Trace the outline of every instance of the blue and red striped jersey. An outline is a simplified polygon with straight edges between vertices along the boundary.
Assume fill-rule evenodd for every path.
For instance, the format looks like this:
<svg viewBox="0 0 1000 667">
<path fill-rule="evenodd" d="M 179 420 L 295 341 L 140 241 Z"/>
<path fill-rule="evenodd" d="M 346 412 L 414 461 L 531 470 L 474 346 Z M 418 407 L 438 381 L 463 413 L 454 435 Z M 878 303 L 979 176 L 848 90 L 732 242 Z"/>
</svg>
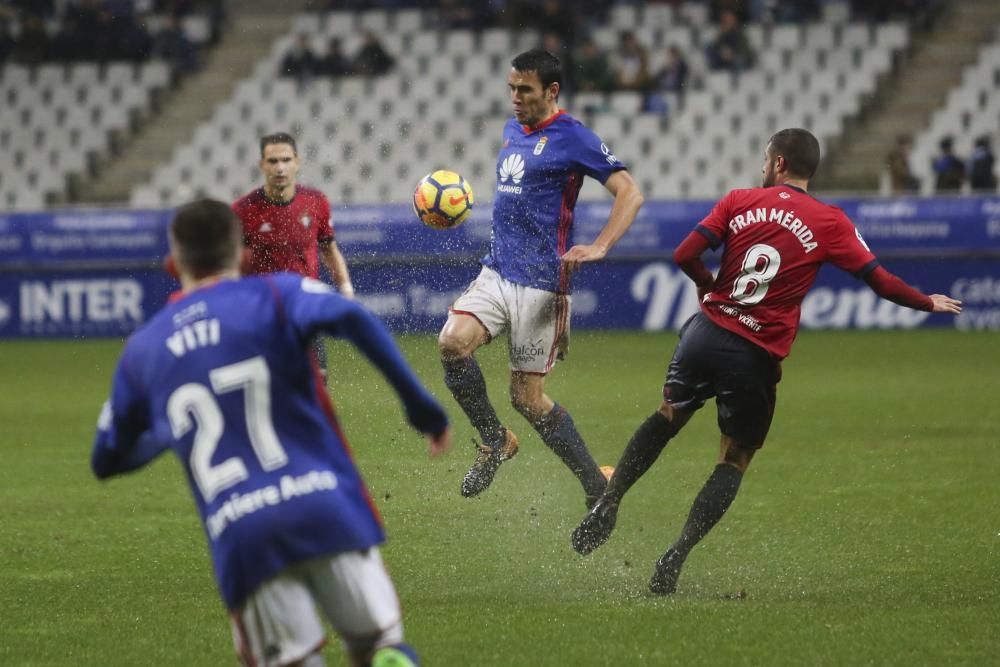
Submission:
<svg viewBox="0 0 1000 667">
<path fill-rule="evenodd" d="M 497 159 L 497 183 L 493 206 L 491 247 L 481 262 L 513 283 L 554 292 L 569 293 L 571 289 L 569 278 L 562 270 L 560 258 L 573 244 L 574 209 L 584 176 L 590 176 L 603 184 L 614 172 L 626 168 L 596 134 L 564 111 L 533 128 L 525 127 L 512 118 L 506 124 L 503 131 L 503 143 Z"/>
</svg>

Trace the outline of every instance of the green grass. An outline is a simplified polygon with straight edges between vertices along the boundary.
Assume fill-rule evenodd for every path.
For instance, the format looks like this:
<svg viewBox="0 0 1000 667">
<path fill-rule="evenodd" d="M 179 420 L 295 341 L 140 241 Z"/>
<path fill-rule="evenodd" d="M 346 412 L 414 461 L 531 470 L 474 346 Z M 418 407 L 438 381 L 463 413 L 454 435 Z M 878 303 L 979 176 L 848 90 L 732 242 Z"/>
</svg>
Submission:
<svg viewBox="0 0 1000 667">
<path fill-rule="evenodd" d="M 421 438 L 403 426 L 398 402 L 370 367 L 340 343 L 333 346 L 333 395 L 363 472 L 384 515 L 390 539 L 383 551 L 403 601 L 407 635 L 429 665 L 979 665 L 1000 663 L 1000 401 L 997 334 L 914 332 L 803 333 L 785 367 L 774 426 L 728 515 L 689 559 L 677 595 L 661 600 L 644 592 L 654 561 L 679 531 L 691 502 L 719 455 L 713 405 L 697 416 L 626 499 L 613 540 L 587 559 L 578 557 L 569 547 L 569 533 L 583 514 L 582 491 L 507 402 L 505 349 L 499 343 L 479 354 L 499 413 L 521 438 L 521 455 L 502 467 L 491 490 L 476 500 L 460 498 L 458 484 L 471 458 L 471 430 L 442 385 L 433 337 L 407 337 L 400 342 L 419 373 L 450 410 L 455 422 L 455 449 L 440 461 L 427 459 Z M 176 463 L 168 456 L 139 474 L 100 485 L 88 473 L 92 430 L 121 344 L 113 342 L 0 342 L 0 665 L 234 665 L 226 616 L 215 590 L 201 530 Z M 614 463 L 633 430 L 658 404 L 663 373 L 676 339 L 673 334 L 578 333 L 569 360 L 552 375 L 548 393 L 568 407 L 600 463 Z M 328 652 L 331 664 L 344 664 L 335 641 Z"/>
</svg>

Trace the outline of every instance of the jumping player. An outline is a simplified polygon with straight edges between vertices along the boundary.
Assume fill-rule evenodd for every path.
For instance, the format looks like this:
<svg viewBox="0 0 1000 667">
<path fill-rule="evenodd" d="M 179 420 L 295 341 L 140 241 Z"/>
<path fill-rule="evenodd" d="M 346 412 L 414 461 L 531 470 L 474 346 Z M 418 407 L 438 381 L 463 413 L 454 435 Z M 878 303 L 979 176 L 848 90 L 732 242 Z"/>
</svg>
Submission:
<svg viewBox="0 0 1000 667">
<path fill-rule="evenodd" d="M 227 204 L 203 199 L 180 208 L 170 227 L 171 256 L 182 284 L 182 293 L 128 340 L 115 372 L 110 397 L 101 413 L 92 456 L 93 472 L 102 479 L 139 468 L 170 448 L 183 465 L 205 529 L 220 593 L 230 613 L 236 651 L 246 666 L 324 665 L 320 649 L 326 640 L 316 604 L 341 636 L 355 665 L 416 665 L 416 655 L 403 641 L 400 608 L 392 582 L 384 570 L 377 545 L 385 540 L 381 522 L 353 460 L 307 348 L 319 331 L 352 341 L 385 376 L 402 400 L 409 422 L 427 436 L 432 456 L 445 451 L 451 442 L 445 413 L 415 377 L 382 324 L 364 308 L 315 280 L 286 272 L 239 279 L 242 226 Z"/>
<path fill-rule="evenodd" d="M 244 242 L 249 251 L 248 275 L 288 271 L 315 279 L 319 279 L 319 261 L 323 262 L 340 294 L 348 298 L 354 298 L 354 290 L 345 260 L 336 242 L 331 220 L 330 202 L 321 191 L 296 184 L 300 164 L 295 138 L 285 133 L 273 133 L 260 138 L 261 158 L 259 164 L 265 183 L 233 203 L 233 209 L 243 224 Z M 321 367 L 325 369 L 325 347 L 318 341 L 315 348 Z"/>
<path fill-rule="evenodd" d="M 661 406 L 633 434 L 603 495 L 572 534 L 572 547 L 585 556 L 606 541 L 614 529 L 619 504 L 630 487 L 650 468 L 668 442 L 710 397 L 715 396 L 722 439 L 718 464 L 696 498 L 680 536 L 658 561 L 649 586 L 653 594 L 673 594 L 682 566 L 689 553 L 722 517 L 736 496 L 744 473 L 757 450 L 763 445 L 772 420 L 781 360 L 788 355 L 799 326 L 800 306 L 822 265 L 827 262 L 866 281 L 877 294 L 900 305 L 923 311 L 958 314 L 962 303 L 945 295 L 926 296 L 883 268 L 844 213 L 811 197 L 805 190 L 820 161 L 819 143 L 810 132 L 800 129 L 785 129 L 772 136 L 764 154 L 762 188 L 731 191 L 675 250 L 674 260 L 697 286 L 702 308 L 681 329 L 679 343 L 668 368 Z M 699 257 L 708 248 L 725 247 L 717 277 L 713 277 Z"/>
<path fill-rule="evenodd" d="M 515 116 L 503 128 L 503 146 L 497 160 L 497 188 L 494 200 L 491 247 L 478 277 L 454 303 L 438 339 L 446 384 L 482 438 L 475 461 L 464 478 L 460 489 L 464 496 L 476 496 L 489 487 L 500 464 L 516 454 L 519 442 L 511 430 L 501 424 L 487 395 L 485 381 L 473 353 L 505 331 L 509 330 L 510 394 L 514 406 L 578 478 L 591 505 L 607 483 L 587 449 L 568 412 L 544 393 L 545 376 L 567 351 L 571 310 L 571 274 L 584 263 L 601 260 L 632 223 L 643 201 L 634 180 L 599 137 L 557 106 L 562 77 L 558 58 L 537 48 L 514 57 L 507 82 Z M 585 175 L 599 180 L 615 198 L 608 222 L 592 245 L 572 245 L 574 207 Z"/>
</svg>

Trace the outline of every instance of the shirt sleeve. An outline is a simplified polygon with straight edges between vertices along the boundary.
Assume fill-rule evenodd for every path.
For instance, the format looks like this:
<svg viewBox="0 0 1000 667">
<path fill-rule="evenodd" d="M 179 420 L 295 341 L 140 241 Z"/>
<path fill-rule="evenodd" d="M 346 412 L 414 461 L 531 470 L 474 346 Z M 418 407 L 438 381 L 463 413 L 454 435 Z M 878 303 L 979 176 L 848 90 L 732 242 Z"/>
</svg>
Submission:
<svg viewBox="0 0 1000 667">
<path fill-rule="evenodd" d="M 860 233 L 849 219 L 842 215 L 828 244 L 828 261 L 839 268 L 852 274 L 862 280 L 880 264 L 865 242 Z"/>
<path fill-rule="evenodd" d="M 329 200 L 325 195 L 320 195 L 318 199 L 317 230 L 317 241 L 320 243 L 329 243 L 335 240 L 335 233 L 332 223 L 331 208 Z"/>
<path fill-rule="evenodd" d="M 411 369 L 383 323 L 356 301 L 349 300 L 334 292 L 330 286 L 310 278 L 297 279 L 283 278 L 281 290 L 289 323 L 304 341 L 321 332 L 348 340 L 356 347 L 380 370 L 396 391 L 403 403 L 410 424 L 423 433 L 438 434 L 446 428 L 448 421 L 444 410 L 423 386 Z"/>
<path fill-rule="evenodd" d="M 129 379 L 124 355 L 114 374 L 110 397 L 105 403 L 100 414 L 92 451 L 91 466 L 95 476 L 101 479 L 131 471 L 141 467 L 152 460 L 168 447 L 167 443 L 158 443 L 152 434 L 147 397 L 137 389 Z"/>
<path fill-rule="evenodd" d="M 573 163 L 585 174 L 604 184 L 611 175 L 618 171 L 626 169 L 626 165 L 615 156 L 607 145 L 591 130 L 581 125 L 577 128 L 576 139 L 577 145 L 574 151 Z"/>
<path fill-rule="evenodd" d="M 728 233 L 728 226 L 735 197 L 735 191 L 731 191 L 716 203 L 710 212 L 698 225 L 695 230 L 706 238 L 711 248 L 716 250 L 725 240 Z"/>
</svg>

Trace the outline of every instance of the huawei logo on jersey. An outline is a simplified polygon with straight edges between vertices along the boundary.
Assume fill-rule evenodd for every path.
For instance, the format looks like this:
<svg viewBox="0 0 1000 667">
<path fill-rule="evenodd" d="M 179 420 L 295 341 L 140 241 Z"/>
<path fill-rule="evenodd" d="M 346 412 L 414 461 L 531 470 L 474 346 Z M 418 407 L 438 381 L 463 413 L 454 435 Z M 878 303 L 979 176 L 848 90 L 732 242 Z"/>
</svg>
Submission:
<svg viewBox="0 0 1000 667">
<path fill-rule="evenodd" d="M 498 191 L 507 193 L 520 194 L 521 190 L 520 183 L 523 177 L 525 169 L 525 163 L 523 158 L 517 153 L 513 153 L 505 158 L 501 165 L 499 174 L 500 178 L 500 185 L 498 185 Z M 513 184 L 506 184 L 509 180 Z"/>
<path fill-rule="evenodd" d="M 308 215 L 303 215 L 300 220 L 301 224 L 307 229 L 308 229 L 311 223 L 311 217 Z"/>
<path fill-rule="evenodd" d="M 273 231 L 272 225 L 268 222 L 264 222 L 259 228 L 259 232 L 264 233 L 268 233 Z"/>
</svg>

